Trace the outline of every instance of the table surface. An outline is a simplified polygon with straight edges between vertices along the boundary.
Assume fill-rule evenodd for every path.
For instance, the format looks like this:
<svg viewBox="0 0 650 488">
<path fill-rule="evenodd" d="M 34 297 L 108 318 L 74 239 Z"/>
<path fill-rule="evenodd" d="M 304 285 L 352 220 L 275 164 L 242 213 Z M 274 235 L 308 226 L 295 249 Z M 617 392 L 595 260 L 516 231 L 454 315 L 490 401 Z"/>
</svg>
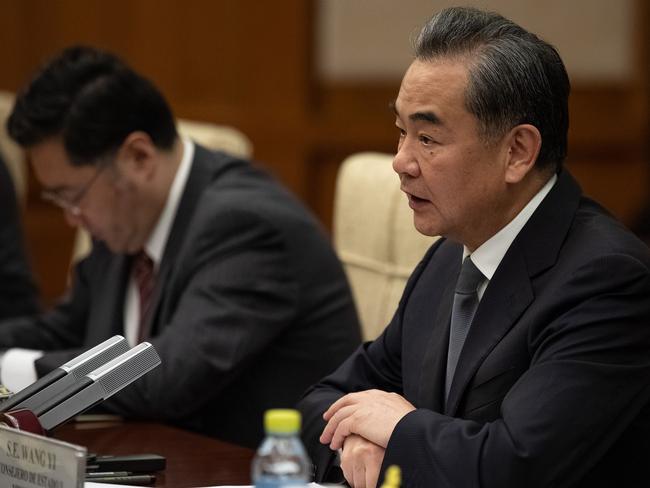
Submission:
<svg viewBox="0 0 650 488">
<path fill-rule="evenodd" d="M 101 455 L 154 454 L 164 456 L 167 461 L 166 470 L 156 474 L 156 487 L 175 488 L 201 487 L 220 485 L 235 485 L 250 484 L 250 465 L 254 452 L 249 449 L 219 441 L 215 439 L 156 423 L 132 422 L 77 422 L 62 426 L 54 432 L 54 438 L 85 447 L 91 452 Z"/>
</svg>

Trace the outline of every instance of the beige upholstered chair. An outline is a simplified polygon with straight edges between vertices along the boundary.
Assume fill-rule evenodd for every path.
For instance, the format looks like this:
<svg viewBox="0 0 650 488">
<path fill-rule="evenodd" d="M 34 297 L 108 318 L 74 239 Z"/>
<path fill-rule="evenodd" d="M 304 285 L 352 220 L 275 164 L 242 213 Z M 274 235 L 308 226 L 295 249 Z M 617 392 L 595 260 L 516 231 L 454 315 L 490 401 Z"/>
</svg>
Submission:
<svg viewBox="0 0 650 488">
<path fill-rule="evenodd" d="M 210 149 L 219 150 L 241 157 L 250 157 L 252 154 L 252 145 L 249 139 L 241 132 L 231 127 L 202 122 L 179 119 L 178 124 L 179 133 Z M 77 232 L 74 245 L 72 263 L 73 264 L 84 257 L 90 252 L 91 246 L 91 239 L 87 232 L 80 228 Z"/>
<path fill-rule="evenodd" d="M 215 150 L 220 150 L 233 155 L 246 158 L 251 157 L 253 151 L 251 142 L 243 133 L 238 130 L 228 126 L 218 125 L 210 123 L 179 119 L 178 122 L 178 129 L 181 134 L 188 137 L 207 148 Z"/>
<path fill-rule="evenodd" d="M 20 147 L 11 140 L 6 131 L 6 121 L 13 107 L 14 101 L 14 94 L 9 92 L 0 91 L 0 152 L 4 161 L 8 165 L 9 172 L 12 176 L 17 196 L 20 202 L 24 204 L 27 188 L 27 173 L 25 163 L 24 154 Z"/>
<path fill-rule="evenodd" d="M 392 168 L 392 155 L 376 153 L 359 153 L 346 159 L 339 170 L 336 188 L 334 215 L 334 233 L 335 245 L 350 282 L 362 326 L 364 339 L 369 340 L 376 338 L 388 323 L 396 309 L 408 277 L 435 238 L 424 236 L 417 232 L 413 225 L 413 217 L 405 196 L 399 188 L 399 180 Z"/>
</svg>

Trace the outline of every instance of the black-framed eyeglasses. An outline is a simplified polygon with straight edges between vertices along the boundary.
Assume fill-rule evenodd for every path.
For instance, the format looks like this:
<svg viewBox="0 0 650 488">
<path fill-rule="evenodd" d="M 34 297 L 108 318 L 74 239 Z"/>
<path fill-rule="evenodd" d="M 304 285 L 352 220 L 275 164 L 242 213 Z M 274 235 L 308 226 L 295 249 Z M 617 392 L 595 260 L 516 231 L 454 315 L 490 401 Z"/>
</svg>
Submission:
<svg viewBox="0 0 650 488">
<path fill-rule="evenodd" d="M 75 217 L 81 216 L 81 212 L 80 204 L 87 193 L 103 171 L 111 164 L 99 164 L 93 176 L 88 181 L 72 198 L 65 198 L 55 191 L 45 190 L 41 191 L 41 198 L 46 201 L 55 205 L 66 211 Z"/>
</svg>

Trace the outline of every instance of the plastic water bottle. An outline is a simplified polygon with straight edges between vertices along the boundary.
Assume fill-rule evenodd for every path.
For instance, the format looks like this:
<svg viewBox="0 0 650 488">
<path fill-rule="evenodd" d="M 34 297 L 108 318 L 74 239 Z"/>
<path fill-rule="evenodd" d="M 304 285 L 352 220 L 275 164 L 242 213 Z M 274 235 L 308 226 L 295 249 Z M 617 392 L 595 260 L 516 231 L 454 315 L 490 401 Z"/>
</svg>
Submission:
<svg viewBox="0 0 650 488">
<path fill-rule="evenodd" d="M 288 409 L 273 409 L 265 412 L 264 421 L 266 436 L 258 450 L 252 464 L 252 478 L 256 488 L 305 487 L 311 479 L 311 464 L 299 436 L 301 419 L 299 411 Z"/>
</svg>

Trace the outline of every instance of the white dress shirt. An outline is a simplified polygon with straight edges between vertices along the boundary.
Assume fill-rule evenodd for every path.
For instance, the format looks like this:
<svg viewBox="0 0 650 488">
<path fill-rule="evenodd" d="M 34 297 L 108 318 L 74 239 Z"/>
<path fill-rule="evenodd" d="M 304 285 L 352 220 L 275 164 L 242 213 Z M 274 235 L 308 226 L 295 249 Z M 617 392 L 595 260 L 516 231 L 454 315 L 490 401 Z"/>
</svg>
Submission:
<svg viewBox="0 0 650 488">
<path fill-rule="evenodd" d="M 178 168 L 163 210 L 152 233 L 144 246 L 144 250 L 154 263 L 154 272 L 157 274 L 176 213 L 190 172 L 194 151 L 194 145 L 189 139 L 183 139 L 184 150 L 182 159 Z M 139 294 L 136 282 L 132 274 L 127 285 L 124 312 L 124 329 L 125 336 L 130 346 L 136 345 L 138 337 L 140 312 L 139 307 Z"/>
<path fill-rule="evenodd" d="M 516 237 L 557 181 L 557 175 L 554 174 L 548 181 L 518 214 L 515 218 L 493 236 L 476 249 L 471 255 L 471 260 L 486 278 L 478 289 L 478 299 L 480 301 L 489 283 L 510 246 Z M 463 260 L 470 254 L 469 248 L 464 247 Z"/>
</svg>

